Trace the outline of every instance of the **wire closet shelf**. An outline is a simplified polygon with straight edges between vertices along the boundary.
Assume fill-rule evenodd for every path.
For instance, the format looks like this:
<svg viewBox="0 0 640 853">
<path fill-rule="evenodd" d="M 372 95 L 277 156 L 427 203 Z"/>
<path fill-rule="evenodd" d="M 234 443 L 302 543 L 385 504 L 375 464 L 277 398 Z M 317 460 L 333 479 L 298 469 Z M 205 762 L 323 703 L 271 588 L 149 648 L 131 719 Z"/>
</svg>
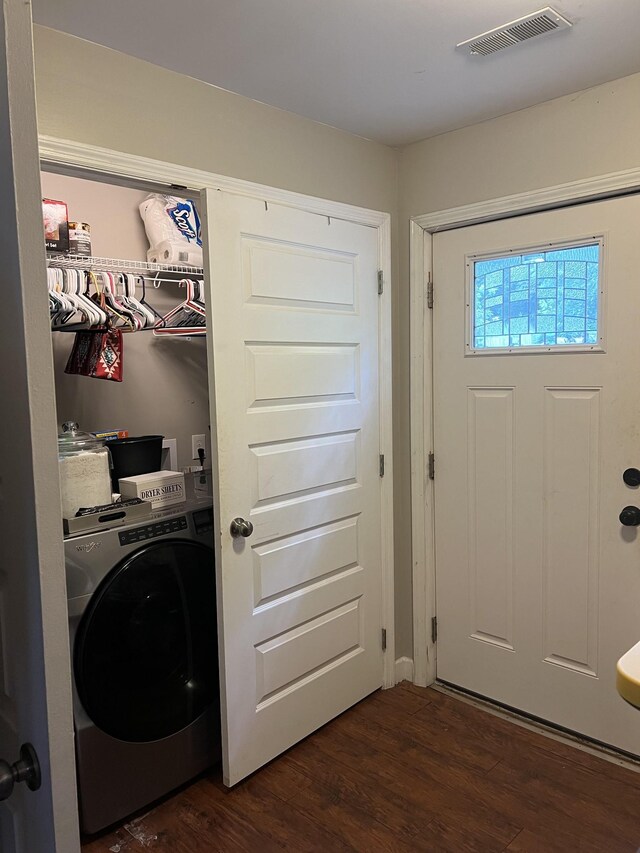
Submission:
<svg viewBox="0 0 640 853">
<path fill-rule="evenodd" d="M 156 336 L 188 339 L 206 335 L 206 330 L 203 282 L 204 272 L 202 267 L 187 265 L 162 264 L 154 262 L 53 252 L 46 252 L 48 270 L 74 271 L 79 278 L 73 279 L 70 290 L 49 284 L 50 311 L 52 315 L 52 331 L 66 332 L 89 331 L 101 332 L 110 327 L 110 323 L 105 324 L 106 317 L 111 313 L 122 322 L 118 327 L 122 332 L 151 332 Z M 163 317 L 145 298 L 145 281 L 158 288 L 162 282 L 187 287 L 187 297 Z M 106 292 L 105 301 L 94 306 L 87 292 L 78 290 L 78 283 L 85 280 L 83 273 L 107 273 L 121 280 L 124 294 L 118 294 L 118 284 L 103 282 L 102 287 Z M 139 301 L 135 296 L 135 284 L 124 280 L 130 278 L 136 279 L 142 284 L 142 295 Z M 73 315 L 79 311 L 83 318 L 81 322 L 76 322 Z M 94 312 L 87 316 L 87 305 Z M 131 284 L 133 288 L 132 292 L 126 292 Z M 108 315 L 98 316 L 106 310 Z"/>
<path fill-rule="evenodd" d="M 83 269 L 93 271 L 116 272 L 137 274 L 155 283 L 163 282 L 176 283 L 176 275 L 203 277 L 204 271 L 202 267 L 183 265 L 165 265 L 151 262 L 113 258 L 53 253 L 55 252 L 47 252 L 47 265 L 51 267 Z M 160 276 L 161 272 L 174 277 Z"/>
</svg>

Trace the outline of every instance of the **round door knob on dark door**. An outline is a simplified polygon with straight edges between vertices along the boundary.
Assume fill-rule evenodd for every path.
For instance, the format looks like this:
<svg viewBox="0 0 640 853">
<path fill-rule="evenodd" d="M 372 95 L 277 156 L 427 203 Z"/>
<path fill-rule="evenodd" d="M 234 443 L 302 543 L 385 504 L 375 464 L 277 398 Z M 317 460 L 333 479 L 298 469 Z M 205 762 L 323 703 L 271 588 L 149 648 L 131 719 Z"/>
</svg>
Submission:
<svg viewBox="0 0 640 853">
<path fill-rule="evenodd" d="M 626 506 L 621 512 L 619 518 L 622 525 L 627 526 L 640 526 L 640 509 L 634 506 Z"/>
<path fill-rule="evenodd" d="M 22 745 L 19 760 L 12 764 L 0 758 L 0 801 L 8 799 L 11 795 L 17 783 L 25 782 L 30 790 L 37 791 L 41 785 L 41 774 L 39 762 L 34 747 L 28 743 Z"/>
<path fill-rule="evenodd" d="M 253 532 L 253 525 L 251 522 L 238 517 L 231 522 L 230 529 L 231 536 L 234 538 L 248 538 Z"/>
</svg>

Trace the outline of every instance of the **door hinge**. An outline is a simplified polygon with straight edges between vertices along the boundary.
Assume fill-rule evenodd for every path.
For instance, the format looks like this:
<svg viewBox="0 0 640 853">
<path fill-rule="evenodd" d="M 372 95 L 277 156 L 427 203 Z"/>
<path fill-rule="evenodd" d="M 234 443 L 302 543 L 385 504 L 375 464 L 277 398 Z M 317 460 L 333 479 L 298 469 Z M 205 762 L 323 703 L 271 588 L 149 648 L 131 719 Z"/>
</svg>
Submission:
<svg viewBox="0 0 640 853">
<path fill-rule="evenodd" d="M 426 292 L 427 306 L 429 309 L 433 309 L 434 289 L 431 273 L 429 273 L 428 276 Z"/>
<path fill-rule="evenodd" d="M 435 457 L 433 452 L 430 452 L 428 456 L 428 476 L 430 480 L 434 480 L 435 476 Z"/>
<path fill-rule="evenodd" d="M 379 294 L 380 296 L 383 292 L 384 288 L 384 284 L 383 271 L 379 270 L 377 274 L 378 295 Z"/>
<path fill-rule="evenodd" d="M 385 471 L 385 459 L 384 454 L 380 454 L 379 459 L 379 475 L 380 477 L 384 477 Z"/>
<path fill-rule="evenodd" d="M 438 634 L 437 625 L 437 618 L 435 615 L 431 620 L 431 640 L 434 645 L 437 641 L 437 632 Z"/>
<path fill-rule="evenodd" d="M 387 646 L 387 633 L 386 628 L 382 628 L 381 631 L 381 642 L 382 650 L 386 652 Z"/>
</svg>

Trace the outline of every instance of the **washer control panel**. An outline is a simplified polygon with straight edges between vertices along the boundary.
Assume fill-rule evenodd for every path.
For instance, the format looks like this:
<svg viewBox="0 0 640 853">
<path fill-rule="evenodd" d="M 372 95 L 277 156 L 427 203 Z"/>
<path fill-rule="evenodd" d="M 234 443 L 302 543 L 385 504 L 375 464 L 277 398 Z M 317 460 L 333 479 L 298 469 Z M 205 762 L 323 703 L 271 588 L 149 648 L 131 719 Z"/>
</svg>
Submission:
<svg viewBox="0 0 640 853">
<path fill-rule="evenodd" d="M 157 537 L 186 530 L 188 526 L 186 515 L 180 517 L 164 520 L 143 526 L 129 529 L 125 531 L 119 532 L 119 541 L 121 546 L 133 544 L 151 539 Z"/>
<path fill-rule="evenodd" d="M 213 530 L 213 512 L 212 508 L 208 508 L 199 511 L 195 511 L 192 516 L 196 533 L 200 535 L 211 533 Z"/>
</svg>

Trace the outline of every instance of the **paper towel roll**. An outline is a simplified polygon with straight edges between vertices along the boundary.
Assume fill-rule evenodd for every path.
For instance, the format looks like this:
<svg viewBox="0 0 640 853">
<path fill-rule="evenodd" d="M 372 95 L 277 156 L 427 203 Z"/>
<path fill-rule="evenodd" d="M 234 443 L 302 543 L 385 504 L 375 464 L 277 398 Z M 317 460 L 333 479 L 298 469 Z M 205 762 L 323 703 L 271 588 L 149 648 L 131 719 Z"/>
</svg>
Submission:
<svg viewBox="0 0 640 853">
<path fill-rule="evenodd" d="M 179 246 L 171 241 L 163 241 L 155 247 L 147 251 L 147 258 L 148 262 L 169 265 L 184 265 L 198 267 L 202 267 L 203 263 L 203 255 L 202 248 L 196 245 L 189 245 Z"/>
</svg>

